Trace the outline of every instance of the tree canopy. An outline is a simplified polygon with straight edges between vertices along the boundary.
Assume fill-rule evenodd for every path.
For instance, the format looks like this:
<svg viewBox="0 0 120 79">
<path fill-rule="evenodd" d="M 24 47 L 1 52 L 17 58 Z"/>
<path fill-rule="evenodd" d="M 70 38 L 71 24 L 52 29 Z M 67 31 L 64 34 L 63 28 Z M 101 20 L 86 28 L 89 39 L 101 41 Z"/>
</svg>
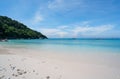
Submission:
<svg viewBox="0 0 120 79">
<path fill-rule="evenodd" d="M 0 39 L 40 39 L 38 38 L 42 39 L 46 39 L 47 37 L 41 33 L 36 31 L 29 28 L 25 25 L 15 20 L 13 20 L 10 18 L 6 16 L 0 16 Z"/>
</svg>

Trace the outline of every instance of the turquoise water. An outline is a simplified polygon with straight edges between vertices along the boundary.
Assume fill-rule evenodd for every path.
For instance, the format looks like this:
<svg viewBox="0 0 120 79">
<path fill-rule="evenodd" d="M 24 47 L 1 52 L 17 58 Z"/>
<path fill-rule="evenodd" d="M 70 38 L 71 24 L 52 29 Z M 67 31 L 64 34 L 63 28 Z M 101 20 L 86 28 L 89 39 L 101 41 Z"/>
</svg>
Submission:
<svg viewBox="0 0 120 79">
<path fill-rule="evenodd" d="M 51 51 L 56 51 L 69 52 L 67 53 L 71 52 L 75 53 L 75 52 L 79 53 L 81 51 L 90 52 L 88 51 L 101 52 L 99 51 L 104 52 L 109 52 L 116 53 L 120 53 L 120 39 L 47 39 L 45 40 L 36 39 L 32 40 L 10 40 L 7 42 L 0 42 L 0 45 L 8 47 L 26 48 L 34 49 Z"/>
</svg>

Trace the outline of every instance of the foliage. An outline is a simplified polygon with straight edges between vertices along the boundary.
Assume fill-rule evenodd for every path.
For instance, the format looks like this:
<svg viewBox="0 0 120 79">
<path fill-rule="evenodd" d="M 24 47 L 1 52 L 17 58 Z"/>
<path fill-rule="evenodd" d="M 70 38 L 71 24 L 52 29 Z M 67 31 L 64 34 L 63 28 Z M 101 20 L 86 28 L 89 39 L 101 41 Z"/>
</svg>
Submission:
<svg viewBox="0 0 120 79">
<path fill-rule="evenodd" d="M 12 20 L 12 19 L 5 16 L 0 16 L 0 39 L 40 39 L 38 38 L 42 39 L 46 39 L 47 37 L 41 33 L 36 31 L 29 28 L 25 25 L 15 20 Z"/>
</svg>

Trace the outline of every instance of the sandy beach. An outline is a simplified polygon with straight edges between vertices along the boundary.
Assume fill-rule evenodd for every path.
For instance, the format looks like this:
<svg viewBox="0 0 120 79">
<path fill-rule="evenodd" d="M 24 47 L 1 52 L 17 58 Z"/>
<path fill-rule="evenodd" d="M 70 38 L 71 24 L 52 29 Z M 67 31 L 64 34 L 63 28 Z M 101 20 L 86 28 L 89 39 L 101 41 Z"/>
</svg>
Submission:
<svg viewBox="0 0 120 79">
<path fill-rule="evenodd" d="M 0 0 L 0 79 L 120 79 L 120 0 Z"/>
<path fill-rule="evenodd" d="M 0 79 L 120 79 L 120 61 L 119 63 L 120 58 L 120 54 L 110 54 L 108 55 L 107 53 L 103 54 L 82 54 L 84 53 L 78 54 L 64 54 L 49 52 L 35 50 L 24 48 L 6 48 L 2 46 L 0 46 Z"/>
</svg>

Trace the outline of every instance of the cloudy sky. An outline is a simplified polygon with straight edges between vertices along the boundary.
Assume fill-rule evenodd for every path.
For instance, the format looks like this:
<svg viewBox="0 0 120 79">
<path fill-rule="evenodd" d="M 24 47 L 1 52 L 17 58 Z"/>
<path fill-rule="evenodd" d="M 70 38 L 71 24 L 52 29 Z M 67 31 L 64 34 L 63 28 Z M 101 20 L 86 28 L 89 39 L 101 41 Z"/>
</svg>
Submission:
<svg viewBox="0 0 120 79">
<path fill-rule="evenodd" d="M 119 37 L 120 39 L 120 0 L 0 0 L 0 15 L 5 16 L 7 16 L 19 21 L 24 24 L 33 29 L 41 32 L 46 35 L 50 38 L 59 38 L 57 37 L 63 38 L 76 37 L 80 38 L 97 37 L 103 37 L 105 38 L 110 37 L 115 38 Z"/>
</svg>

